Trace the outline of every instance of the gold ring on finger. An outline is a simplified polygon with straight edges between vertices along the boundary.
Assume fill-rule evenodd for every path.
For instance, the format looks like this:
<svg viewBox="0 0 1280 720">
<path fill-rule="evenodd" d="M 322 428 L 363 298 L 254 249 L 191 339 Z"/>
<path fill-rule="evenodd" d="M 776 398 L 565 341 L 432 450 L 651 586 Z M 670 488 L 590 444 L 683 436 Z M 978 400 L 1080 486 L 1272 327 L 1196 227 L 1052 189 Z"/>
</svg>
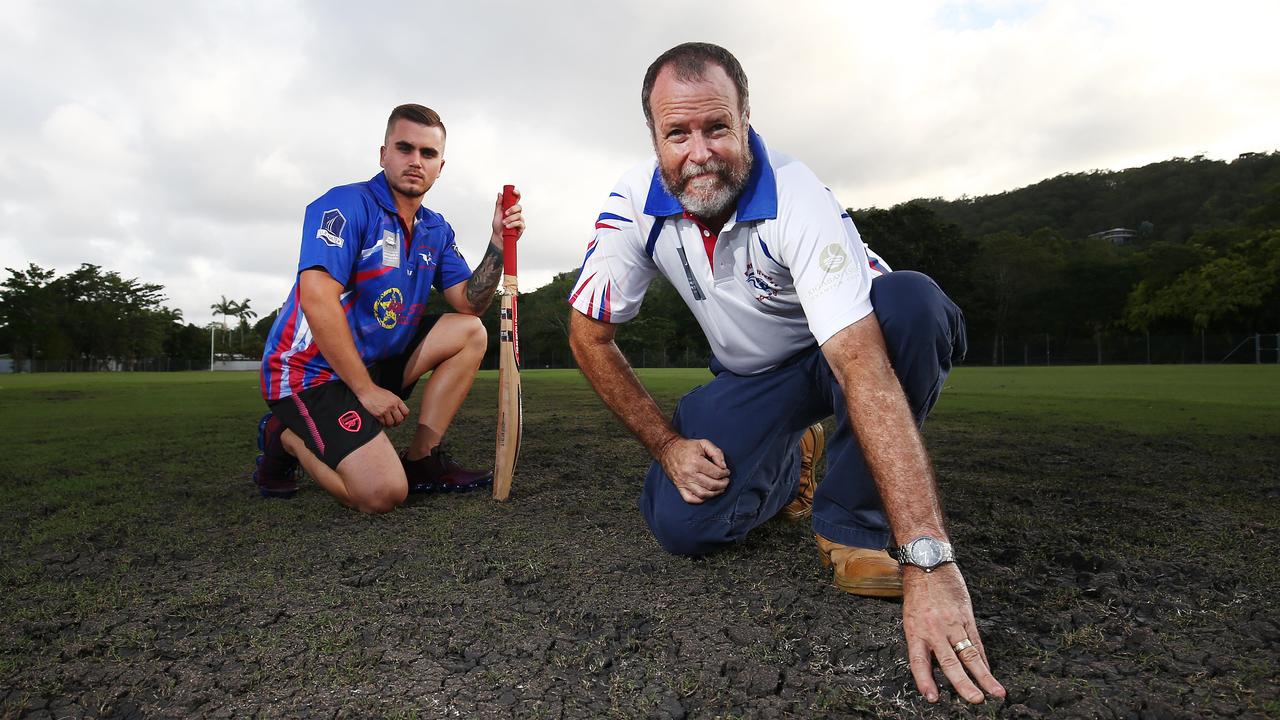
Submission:
<svg viewBox="0 0 1280 720">
<path fill-rule="evenodd" d="M 973 642 L 967 637 L 953 645 L 953 649 L 957 654 L 968 648 L 973 647 Z"/>
</svg>

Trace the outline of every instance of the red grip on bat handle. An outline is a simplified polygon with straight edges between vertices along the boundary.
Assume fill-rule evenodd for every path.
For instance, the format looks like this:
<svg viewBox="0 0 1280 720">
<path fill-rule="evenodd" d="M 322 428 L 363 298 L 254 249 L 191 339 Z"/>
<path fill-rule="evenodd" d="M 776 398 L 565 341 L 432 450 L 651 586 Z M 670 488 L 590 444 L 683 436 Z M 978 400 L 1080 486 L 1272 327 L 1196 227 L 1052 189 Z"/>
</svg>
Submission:
<svg viewBox="0 0 1280 720">
<path fill-rule="evenodd" d="M 513 276 L 517 274 L 516 250 L 518 231 L 514 228 L 504 227 L 502 231 L 504 262 L 504 274 Z M 506 210 L 516 203 L 515 187 L 511 185 L 504 185 L 502 197 L 502 210 Z"/>
</svg>

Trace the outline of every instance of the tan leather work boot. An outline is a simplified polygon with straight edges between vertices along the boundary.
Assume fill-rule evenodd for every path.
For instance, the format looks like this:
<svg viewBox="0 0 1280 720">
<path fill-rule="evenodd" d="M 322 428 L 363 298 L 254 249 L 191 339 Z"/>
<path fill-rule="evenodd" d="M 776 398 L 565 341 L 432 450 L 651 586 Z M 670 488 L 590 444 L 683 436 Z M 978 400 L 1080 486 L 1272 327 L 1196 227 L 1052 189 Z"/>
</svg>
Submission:
<svg viewBox="0 0 1280 720">
<path fill-rule="evenodd" d="M 783 508 L 780 513 L 784 519 L 795 522 L 811 518 L 814 493 L 818 484 L 815 469 L 825 450 L 825 431 L 821 423 L 816 423 L 805 430 L 799 442 L 801 453 L 801 467 L 796 498 Z"/>
<path fill-rule="evenodd" d="M 842 590 L 859 596 L 890 598 L 897 598 L 903 595 L 900 564 L 884 550 L 874 550 L 843 545 L 831 541 L 819 535 L 815 537 L 823 566 L 834 566 L 834 584 Z"/>
</svg>

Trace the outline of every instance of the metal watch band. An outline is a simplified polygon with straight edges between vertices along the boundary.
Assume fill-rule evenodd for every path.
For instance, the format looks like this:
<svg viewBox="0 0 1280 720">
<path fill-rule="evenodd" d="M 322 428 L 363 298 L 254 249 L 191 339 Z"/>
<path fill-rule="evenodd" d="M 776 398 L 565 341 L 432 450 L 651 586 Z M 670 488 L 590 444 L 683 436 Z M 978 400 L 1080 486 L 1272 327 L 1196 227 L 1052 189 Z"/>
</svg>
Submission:
<svg viewBox="0 0 1280 720">
<path fill-rule="evenodd" d="M 929 536 L 922 536 L 902 545 L 897 547 L 892 554 L 900 565 L 913 565 L 920 568 L 926 572 L 930 572 L 940 565 L 956 561 L 953 545 Z M 928 539 L 937 545 L 939 550 L 939 558 L 936 563 L 927 567 L 915 561 L 910 552 L 911 546 L 923 539 Z"/>
</svg>

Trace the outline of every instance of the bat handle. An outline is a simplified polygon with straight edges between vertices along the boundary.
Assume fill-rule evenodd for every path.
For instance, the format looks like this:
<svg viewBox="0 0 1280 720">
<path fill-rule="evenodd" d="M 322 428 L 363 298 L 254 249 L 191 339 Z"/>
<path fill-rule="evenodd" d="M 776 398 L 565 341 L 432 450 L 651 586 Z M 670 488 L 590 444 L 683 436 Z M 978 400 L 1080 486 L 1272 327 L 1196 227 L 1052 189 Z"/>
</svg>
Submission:
<svg viewBox="0 0 1280 720">
<path fill-rule="evenodd" d="M 504 227 L 502 232 L 504 263 L 504 275 L 517 276 L 516 248 L 518 233 L 517 229 Z M 511 185 L 504 185 L 502 197 L 502 207 L 504 211 L 516 203 L 515 187 Z"/>
</svg>

